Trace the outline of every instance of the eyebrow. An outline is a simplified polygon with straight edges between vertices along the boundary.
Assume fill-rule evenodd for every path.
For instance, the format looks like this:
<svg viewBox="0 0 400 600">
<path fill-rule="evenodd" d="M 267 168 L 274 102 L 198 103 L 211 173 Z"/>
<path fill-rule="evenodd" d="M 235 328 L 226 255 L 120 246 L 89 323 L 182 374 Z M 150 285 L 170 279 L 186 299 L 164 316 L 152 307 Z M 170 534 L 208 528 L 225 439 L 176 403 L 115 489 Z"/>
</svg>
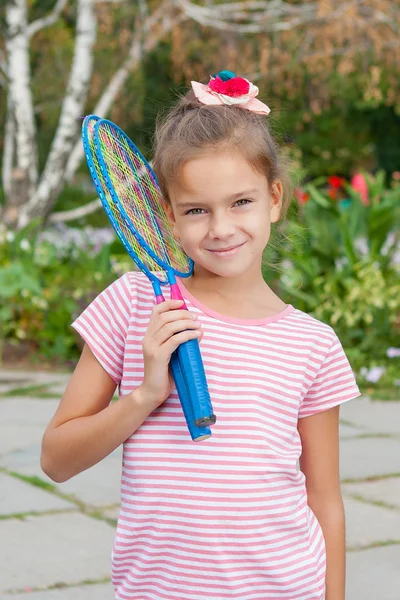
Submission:
<svg viewBox="0 0 400 600">
<path fill-rule="evenodd" d="M 258 191 L 255 187 L 254 189 L 246 190 L 236 193 L 229 197 L 229 200 L 236 200 L 240 198 L 243 198 L 253 193 Z M 190 202 L 181 203 L 177 203 L 177 207 L 181 208 L 197 206 L 205 206 L 207 205 L 203 202 L 194 200 Z"/>
</svg>

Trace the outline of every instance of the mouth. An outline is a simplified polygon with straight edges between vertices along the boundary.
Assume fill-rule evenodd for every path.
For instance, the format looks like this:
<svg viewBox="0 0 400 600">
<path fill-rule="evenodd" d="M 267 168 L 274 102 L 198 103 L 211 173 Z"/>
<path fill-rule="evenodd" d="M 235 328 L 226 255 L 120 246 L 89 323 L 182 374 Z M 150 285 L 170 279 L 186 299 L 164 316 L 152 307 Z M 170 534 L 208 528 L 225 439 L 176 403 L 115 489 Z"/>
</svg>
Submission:
<svg viewBox="0 0 400 600">
<path fill-rule="evenodd" d="M 208 249 L 208 251 L 218 256 L 231 256 L 235 254 L 246 242 L 243 243 L 238 245 L 231 246 L 226 248 L 216 249 Z"/>
</svg>

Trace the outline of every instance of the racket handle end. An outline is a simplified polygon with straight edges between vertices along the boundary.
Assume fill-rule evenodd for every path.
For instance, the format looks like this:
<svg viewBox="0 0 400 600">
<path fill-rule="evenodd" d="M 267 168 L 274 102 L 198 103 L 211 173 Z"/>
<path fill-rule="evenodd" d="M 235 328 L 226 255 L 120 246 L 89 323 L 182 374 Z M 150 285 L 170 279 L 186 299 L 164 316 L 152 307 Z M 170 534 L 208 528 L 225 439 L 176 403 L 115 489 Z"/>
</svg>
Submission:
<svg viewBox="0 0 400 600">
<path fill-rule="evenodd" d="M 207 439 L 211 437 L 211 434 L 204 434 L 204 435 L 197 437 L 192 440 L 195 442 L 199 442 Z"/>
<path fill-rule="evenodd" d="M 214 425 L 216 422 L 216 416 L 217 415 L 213 414 L 211 416 L 207 417 L 202 417 L 196 420 L 195 421 L 196 426 L 202 428 Z"/>
</svg>

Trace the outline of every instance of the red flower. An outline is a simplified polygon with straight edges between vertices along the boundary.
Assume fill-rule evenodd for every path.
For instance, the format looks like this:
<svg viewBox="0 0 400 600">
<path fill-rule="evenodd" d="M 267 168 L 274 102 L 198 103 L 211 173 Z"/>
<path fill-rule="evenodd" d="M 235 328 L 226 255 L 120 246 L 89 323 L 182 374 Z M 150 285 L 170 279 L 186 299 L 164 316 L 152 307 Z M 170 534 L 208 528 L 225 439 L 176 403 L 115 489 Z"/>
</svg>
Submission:
<svg viewBox="0 0 400 600">
<path fill-rule="evenodd" d="M 228 80 L 224 81 L 217 76 L 209 82 L 208 86 L 212 91 L 232 97 L 239 97 L 245 95 L 249 92 L 250 88 L 249 82 L 244 79 L 240 77 L 235 77 Z"/>
<path fill-rule="evenodd" d="M 295 191 L 295 195 L 299 203 L 299 204 L 303 205 L 307 203 L 309 201 L 310 197 L 310 195 L 299 188 L 296 188 Z"/>
<path fill-rule="evenodd" d="M 336 200 L 337 198 L 337 188 L 334 188 L 333 186 L 329 188 L 328 193 L 329 197 L 333 200 Z"/>
<path fill-rule="evenodd" d="M 343 185 L 345 181 L 343 178 L 334 175 L 328 177 L 328 182 L 331 187 L 337 190 L 338 189 L 340 189 Z"/>
</svg>

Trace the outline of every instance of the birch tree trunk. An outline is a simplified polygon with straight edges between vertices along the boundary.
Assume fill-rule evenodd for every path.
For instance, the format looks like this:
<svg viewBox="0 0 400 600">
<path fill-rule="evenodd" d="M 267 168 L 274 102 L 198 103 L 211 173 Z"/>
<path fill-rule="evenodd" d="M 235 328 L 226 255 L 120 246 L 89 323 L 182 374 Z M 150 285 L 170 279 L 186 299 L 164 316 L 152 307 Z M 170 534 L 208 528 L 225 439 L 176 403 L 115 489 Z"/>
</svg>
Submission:
<svg viewBox="0 0 400 600">
<path fill-rule="evenodd" d="M 145 55 L 156 47 L 168 34 L 175 25 L 185 20 L 191 20 L 209 27 L 238 34 L 286 32 L 314 25 L 314 34 L 307 33 L 308 41 L 326 23 L 340 21 L 348 10 L 358 10 L 357 16 L 359 23 L 373 27 L 376 22 L 384 23 L 394 31 L 398 24 L 393 3 L 381 0 L 382 9 L 377 12 L 375 2 L 366 3 L 362 0 L 332 4 L 319 0 L 292 3 L 284 0 L 240 0 L 215 3 L 211 0 L 160 0 L 150 13 L 146 0 L 137 0 L 138 10 L 133 0 L 73 0 L 77 12 L 74 57 L 56 131 L 42 174 L 38 176 L 36 131 L 32 96 L 29 47 L 32 36 L 55 23 L 71 0 L 53 0 L 53 9 L 46 15 L 28 24 L 27 7 L 31 5 L 30 0 L 0 0 L 0 4 L 5 4 L 5 58 L 0 46 L 0 68 L 4 75 L 0 74 L 0 83 L 8 92 L 2 179 L 6 200 L 4 220 L 23 228 L 34 217 L 47 218 L 66 182 L 72 179 L 83 157 L 82 145 L 79 139 L 80 119 L 84 113 L 93 67 L 93 50 L 97 33 L 96 4 L 103 2 L 112 3 L 132 3 L 132 10 L 139 15 L 128 51 L 101 94 L 92 112 L 104 118 L 118 96 L 131 72 L 138 68 Z M 81 209 L 83 215 L 95 209 L 98 203 L 94 201 Z M 334 48 L 335 52 L 347 50 L 345 44 L 342 49 Z M 390 43 L 399 43 L 396 29 L 397 40 L 389 39 Z M 64 218 L 68 218 L 68 211 L 64 211 Z"/>
<path fill-rule="evenodd" d="M 36 139 L 36 134 L 30 80 L 30 65 L 27 14 L 26 0 L 12 0 L 7 4 L 5 15 L 7 33 L 5 42 L 6 54 L 6 65 L 8 84 L 8 109 L 6 139 L 6 162 L 3 168 L 3 174 L 6 178 L 7 200 L 7 209 L 4 217 L 6 222 L 14 221 L 20 206 L 25 205 L 33 194 L 37 183 L 38 173 Z M 13 152 L 14 142 L 15 138 L 15 162 L 13 162 Z M 11 179 L 7 181 L 10 171 L 12 174 Z"/>
<path fill-rule="evenodd" d="M 10 97 L 8 97 L 4 142 L 4 147 L 2 161 L 2 184 L 4 193 L 6 197 L 10 197 L 12 186 L 12 172 L 14 161 L 14 150 L 15 120 L 11 104 Z"/>
<path fill-rule="evenodd" d="M 23 227 L 33 218 L 37 216 L 46 218 L 52 209 L 58 195 L 63 188 L 65 180 L 65 167 L 71 151 L 79 135 L 80 123 L 77 119 L 82 116 L 89 88 L 93 64 L 93 47 L 96 39 L 97 27 L 95 5 L 95 0 L 78 0 L 75 49 L 67 90 L 61 109 L 59 122 L 46 164 L 40 179 L 38 186 L 20 212 L 18 220 L 18 226 Z"/>
<path fill-rule="evenodd" d="M 106 117 L 111 107 L 127 80 L 130 74 L 138 68 L 145 55 L 153 50 L 171 30 L 173 26 L 186 19 L 186 15 L 178 14 L 175 8 L 170 2 L 165 2 L 154 13 L 135 28 L 128 54 L 126 58 L 120 67 L 114 74 L 107 85 L 93 109 L 93 113 L 103 118 Z M 69 157 L 66 168 L 65 175 L 65 181 L 71 181 L 80 165 L 84 155 L 83 147 L 80 139 L 75 145 Z"/>
</svg>

